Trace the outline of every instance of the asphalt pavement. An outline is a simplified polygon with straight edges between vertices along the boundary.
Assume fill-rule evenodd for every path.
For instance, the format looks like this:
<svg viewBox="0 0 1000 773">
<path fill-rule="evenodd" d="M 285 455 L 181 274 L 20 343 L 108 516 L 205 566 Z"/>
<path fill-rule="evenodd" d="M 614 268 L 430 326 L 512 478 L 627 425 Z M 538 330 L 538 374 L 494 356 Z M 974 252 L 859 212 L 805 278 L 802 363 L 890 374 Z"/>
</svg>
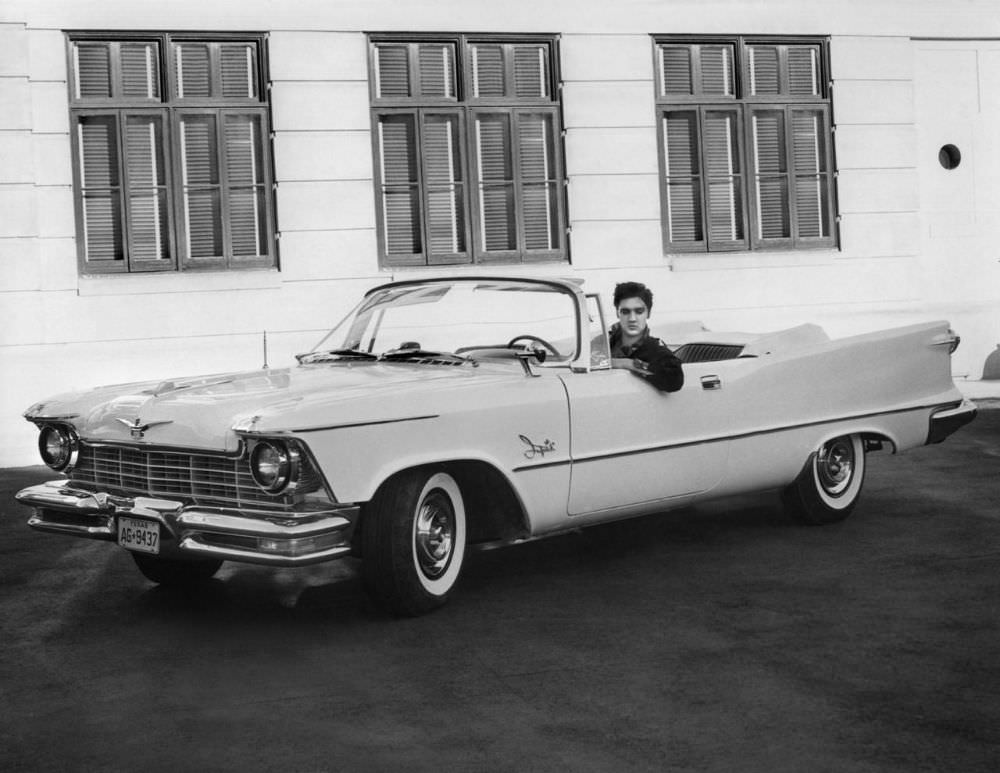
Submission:
<svg viewBox="0 0 1000 773">
<path fill-rule="evenodd" d="M 146 582 L 125 552 L 113 545 L 37 533 L 24 526 L 28 511 L 12 502 L 16 489 L 54 476 L 42 467 L 0 471 L 0 770 L 5 771 L 579 771 L 995 771 L 1000 769 L 1000 409 L 987 400 L 978 418 L 943 444 L 898 455 L 872 453 L 862 499 L 847 522 L 827 527 L 799 527 L 785 517 L 771 494 L 608 525 L 534 543 L 472 555 L 457 594 L 444 609 L 423 618 L 397 621 L 368 602 L 350 561 L 294 571 L 228 564 L 203 591 L 172 593 Z"/>
</svg>

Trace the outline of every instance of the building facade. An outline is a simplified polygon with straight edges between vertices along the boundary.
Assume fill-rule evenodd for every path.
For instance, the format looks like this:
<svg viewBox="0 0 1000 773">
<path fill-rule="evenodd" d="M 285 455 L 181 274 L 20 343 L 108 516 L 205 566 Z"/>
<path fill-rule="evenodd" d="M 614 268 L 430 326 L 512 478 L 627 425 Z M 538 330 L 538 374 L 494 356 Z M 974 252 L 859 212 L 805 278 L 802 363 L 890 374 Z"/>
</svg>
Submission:
<svg viewBox="0 0 1000 773">
<path fill-rule="evenodd" d="M 653 321 L 699 320 L 711 330 L 767 330 L 816 321 L 834 337 L 928 319 L 949 318 L 964 340 L 953 360 L 956 377 L 977 379 L 1000 340 L 1000 132 L 1000 16 L 992 2 L 769 0 L 765 2 L 476 0 L 273 2 L 6 1 L 0 5 L 0 426 L 0 466 L 36 463 L 35 432 L 19 414 L 45 395 L 110 383 L 283 365 L 315 343 L 369 287 L 400 277 L 449 272 L 578 276 L 607 297 L 617 280 L 640 279 L 657 294 Z"/>
</svg>

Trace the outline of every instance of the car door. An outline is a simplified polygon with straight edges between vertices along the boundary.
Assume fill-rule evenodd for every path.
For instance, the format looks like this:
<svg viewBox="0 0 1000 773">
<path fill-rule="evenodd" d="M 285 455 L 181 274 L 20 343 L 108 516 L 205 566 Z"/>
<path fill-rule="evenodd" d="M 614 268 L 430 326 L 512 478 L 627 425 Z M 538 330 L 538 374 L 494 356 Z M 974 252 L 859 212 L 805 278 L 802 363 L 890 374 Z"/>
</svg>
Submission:
<svg viewBox="0 0 1000 773">
<path fill-rule="evenodd" d="M 619 509 L 641 509 L 674 499 L 690 497 L 715 487 L 725 475 L 730 441 L 727 437 L 733 416 L 734 391 L 724 389 L 725 373 L 736 363 L 718 362 L 684 365 L 685 385 L 679 392 L 661 393 L 642 378 L 626 370 L 603 368 L 565 374 L 563 379 L 569 400 L 572 467 L 568 507 L 569 515 L 581 515 Z"/>
</svg>

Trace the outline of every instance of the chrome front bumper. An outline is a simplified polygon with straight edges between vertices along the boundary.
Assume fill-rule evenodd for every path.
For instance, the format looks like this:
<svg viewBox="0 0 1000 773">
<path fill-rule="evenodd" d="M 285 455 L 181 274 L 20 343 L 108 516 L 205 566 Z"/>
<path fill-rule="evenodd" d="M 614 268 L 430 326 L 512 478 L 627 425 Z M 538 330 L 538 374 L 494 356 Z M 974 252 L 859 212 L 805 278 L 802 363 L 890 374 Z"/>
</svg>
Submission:
<svg viewBox="0 0 1000 773">
<path fill-rule="evenodd" d="M 334 505 L 325 510 L 293 511 L 255 511 L 187 505 L 182 502 L 148 497 L 121 497 L 73 488 L 67 481 L 53 481 L 25 488 L 15 496 L 18 501 L 35 509 L 27 525 L 42 531 L 117 542 L 117 519 L 121 516 L 155 521 L 161 525 L 161 555 L 165 557 L 203 557 L 279 566 L 299 566 L 337 559 L 351 552 L 350 543 L 360 508 L 355 505 Z"/>
</svg>

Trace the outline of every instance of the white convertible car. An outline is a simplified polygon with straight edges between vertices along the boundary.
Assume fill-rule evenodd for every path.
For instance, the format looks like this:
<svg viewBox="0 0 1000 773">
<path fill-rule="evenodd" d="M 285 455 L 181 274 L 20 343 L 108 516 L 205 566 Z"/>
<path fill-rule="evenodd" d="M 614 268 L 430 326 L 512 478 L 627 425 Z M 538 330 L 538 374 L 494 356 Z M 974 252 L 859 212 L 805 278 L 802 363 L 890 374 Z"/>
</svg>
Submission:
<svg viewBox="0 0 1000 773">
<path fill-rule="evenodd" d="M 394 614 L 417 615 L 441 605 L 457 585 L 468 546 L 513 543 L 609 520 L 659 512 L 733 494 L 780 489 L 788 511 L 808 524 L 844 519 L 859 500 L 867 452 L 887 446 L 896 452 L 941 440 L 976 415 L 951 381 L 950 355 L 959 341 L 946 322 L 932 322 L 836 340 L 810 324 L 767 335 L 722 335 L 689 327 L 686 333 L 660 331 L 684 362 L 685 384 L 679 392 L 662 393 L 628 370 L 612 369 L 605 321 L 598 296 L 584 292 L 579 282 L 548 279 L 464 277 L 393 282 L 369 291 L 351 314 L 293 367 L 107 387 L 46 399 L 24 415 L 40 429 L 39 449 L 45 463 L 68 478 L 23 489 L 17 499 L 34 509 L 28 525 L 40 530 L 114 542 L 130 551 L 141 572 L 153 582 L 185 586 L 210 578 L 225 560 L 295 567 L 349 556 L 360 557 L 364 588 Z"/>
</svg>

